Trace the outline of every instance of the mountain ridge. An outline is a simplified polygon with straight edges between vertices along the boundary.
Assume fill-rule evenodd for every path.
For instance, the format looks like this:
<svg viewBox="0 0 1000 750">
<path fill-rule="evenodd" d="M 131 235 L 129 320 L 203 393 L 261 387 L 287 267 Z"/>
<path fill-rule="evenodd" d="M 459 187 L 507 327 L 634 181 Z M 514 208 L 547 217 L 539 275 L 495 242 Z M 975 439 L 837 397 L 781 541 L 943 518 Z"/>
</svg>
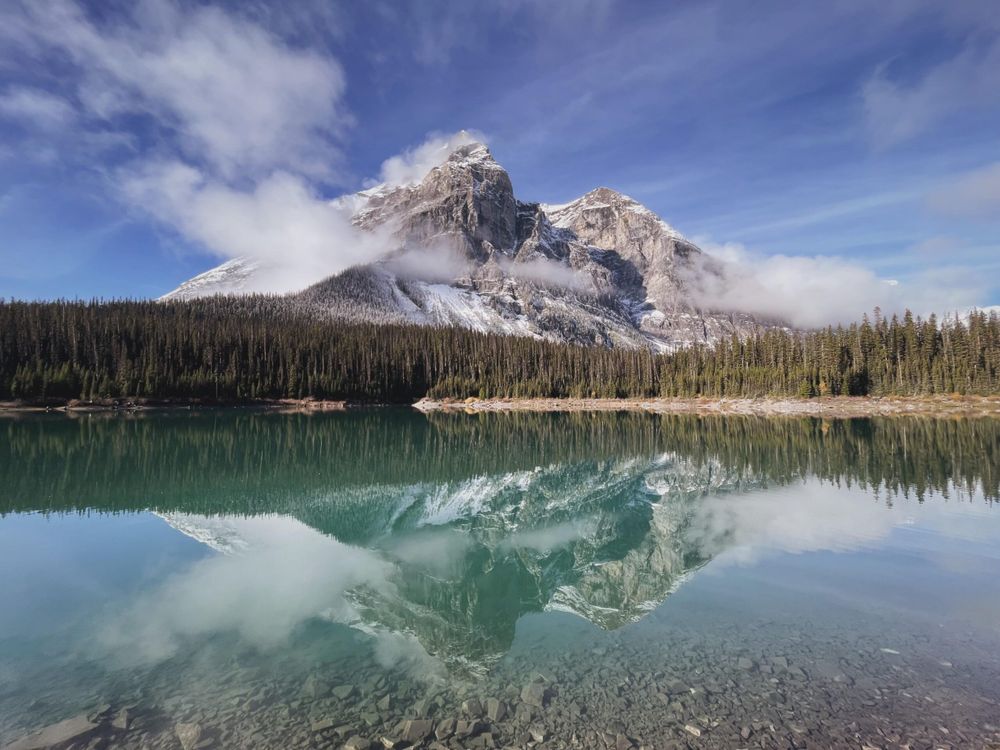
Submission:
<svg viewBox="0 0 1000 750">
<path fill-rule="evenodd" d="M 734 335 L 745 337 L 767 325 L 748 314 L 702 310 L 687 283 L 700 274 L 721 273 L 719 264 L 648 208 L 611 188 L 601 186 L 566 204 L 547 204 L 519 201 L 508 174 L 482 143 L 469 143 L 454 150 L 418 182 L 399 185 L 381 184 L 331 202 L 335 208 L 350 213 L 351 224 L 362 234 L 385 238 L 384 252 L 372 262 L 354 266 L 283 297 L 291 304 L 317 316 L 346 320 L 460 326 L 477 330 L 526 335 L 564 342 L 670 350 Z M 239 257 L 199 275 L 161 298 L 166 300 L 251 292 L 270 270 L 265 262 Z"/>
</svg>

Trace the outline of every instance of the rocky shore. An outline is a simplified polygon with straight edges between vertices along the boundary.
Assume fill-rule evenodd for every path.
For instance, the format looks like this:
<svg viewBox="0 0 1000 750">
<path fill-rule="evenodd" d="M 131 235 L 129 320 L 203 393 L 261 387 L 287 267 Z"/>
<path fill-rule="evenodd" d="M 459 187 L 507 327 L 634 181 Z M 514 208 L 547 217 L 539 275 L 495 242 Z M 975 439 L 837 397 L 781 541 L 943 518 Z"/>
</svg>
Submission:
<svg viewBox="0 0 1000 750">
<path fill-rule="evenodd" d="M 125 413 L 159 410 L 179 410 L 225 408 L 262 409 L 292 412 L 340 411 L 357 405 L 350 402 L 308 398 L 302 399 L 261 399 L 234 401 L 193 398 L 189 399 L 179 398 L 114 398 L 93 400 L 59 399 L 0 401 L 0 413 L 7 412 Z"/>
<path fill-rule="evenodd" d="M 926 397 L 842 397 L 750 399 L 707 398 L 603 399 L 487 399 L 443 400 L 421 399 L 413 407 L 425 412 L 440 411 L 500 412 L 505 411 L 558 412 L 575 411 L 638 411 L 669 414 L 703 414 L 777 416 L 806 416 L 830 418 L 858 418 L 876 416 L 988 417 L 1000 417 L 1000 396 L 930 396 Z"/>
<path fill-rule="evenodd" d="M 859 633 L 850 628 L 803 621 L 799 627 L 757 622 L 696 627 L 682 623 L 633 637 L 618 637 L 619 630 L 599 639 L 573 639 L 561 649 L 551 642 L 556 634 L 522 643 L 482 680 L 447 678 L 380 663 L 364 650 L 332 661 L 315 661 L 306 671 L 289 671 L 282 659 L 245 653 L 213 664 L 206 678 L 207 654 L 194 651 L 126 681 L 121 693 L 91 710 L 36 731 L 6 746 L 10 750 L 131 748 L 150 750 L 209 750 L 213 748 L 345 748 L 353 750 L 520 748 L 617 750 L 723 748 L 967 748 L 1000 746 L 998 657 L 971 638 L 957 640 L 945 655 L 926 633 Z M 12 739 L 9 726 L 0 736 L 0 745 Z"/>
<path fill-rule="evenodd" d="M 439 411 L 504 412 L 640 411 L 654 413 L 777 416 L 808 416 L 830 418 L 858 418 L 878 416 L 985 417 L 1000 417 L 1000 396 L 953 396 L 916 397 L 829 397 L 807 398 L 656 398 L 650 399 L 558 398 L 508 399 L 422 399 L 413 404 L 413 408 L 425 412 Z M 89 413 L 99 412 L 128 413 L 156 410 L 205 409 L 220 408 L 261 409 L 293 412 L 338 411 L 346 409 L 380 407 L 387 404 L 314 399 L 261 399 L 238 401 L 220 401 L 208 399 L 115 398 L 89 401 L 57 399 L 26 401 L 0 401 L 0 413 L 40 412 Z"/>
</svg>

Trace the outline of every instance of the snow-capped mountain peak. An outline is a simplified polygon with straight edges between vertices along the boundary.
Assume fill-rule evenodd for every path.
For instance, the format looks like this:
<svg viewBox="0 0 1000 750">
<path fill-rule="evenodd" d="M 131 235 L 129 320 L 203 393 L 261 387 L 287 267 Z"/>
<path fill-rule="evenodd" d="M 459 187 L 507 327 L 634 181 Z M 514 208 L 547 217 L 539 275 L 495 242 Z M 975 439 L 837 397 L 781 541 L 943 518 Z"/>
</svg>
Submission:
<svg viewBox="0 0 1000 750">
<path fill-rule="evenodd" d="M 613 214 L 617 219 L 627 223 L 638 221 L 655 221 L 667 236 L 677 239 L 685 239 L 679 232 L 649 209 L 631 197 L 607 187 L 599 187 L 573 201 L 562 204 L 542 204 L 542 208 L 556 227 L 571 227 L 590 214 L 604 212 Z"/>
<path fill-rule="evenodd" d="M 383 183 L 335 200 L 331 207 L 348 212 L 355 228 L 386 239 L 382 257 L 318 282 L 302 292 L 286 296 L 289 303 L 319 316 L 350 320 L 467 326 L 479 330 L 529 335 L 576 343 L 669 349 L 751 331 L 759 327 L 751 317 L 702 311 L 686 291 L 685 279 L 702 268 L 702 252 L 656 214 L 628 196 L 603 186 L 561 206 L 518 201 L 508 174 L 483 143 L 471 142 L 455 148 L 420 180 Z M 166 299 L 237 293 L 269 288 L 265 276 L 276 271 L 253 261 L 237 258 L 191 280 L 167 295 Z"/>
</svg>

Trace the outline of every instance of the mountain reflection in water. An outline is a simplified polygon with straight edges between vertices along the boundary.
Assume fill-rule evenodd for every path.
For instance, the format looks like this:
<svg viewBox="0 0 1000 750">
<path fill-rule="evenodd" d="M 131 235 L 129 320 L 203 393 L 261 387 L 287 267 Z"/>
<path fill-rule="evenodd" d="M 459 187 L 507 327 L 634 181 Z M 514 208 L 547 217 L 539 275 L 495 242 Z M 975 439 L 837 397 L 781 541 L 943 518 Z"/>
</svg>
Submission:
<svg viewBox="0 0 1000 750">
<path fill-rule="evenodd" d="M 307 415 L 221 412 L 143 417 L 26 418 L 0 422 L 9 449 L 0 452 L 0 514 L 153 511 L 177 529 L 218 551 L 167 578 L 105 624 L 101 637 L 112 647 L 127 641 L 133 657 L 155 660 L 170 655 L 185 638 L 232 630 L 262 648 L 281 643 L 303 622 L 318 617 L 345 623 L 380 638 L 386 650 L 431 670 L 441 663 L 452 669 L 484 670 L 507 652 L 523 614 L 547 610 L 570 611 L 609 631 L 638 620 L 662 603 L 690 573 L 712 560 L 742 563 L 772 551 L 797 552 L 852 549 L 876 543 L 910 519 L 910 506 L 931 494 L 971 504 L 954 534 L 980 534 L 976 519 L 999 494 L 1000 423 L 993 421 L 776 419 L 608 414 L 419 414 L 400 410 Z M 922 522 L 934 525 L 933 511 Z"/>
</svg>

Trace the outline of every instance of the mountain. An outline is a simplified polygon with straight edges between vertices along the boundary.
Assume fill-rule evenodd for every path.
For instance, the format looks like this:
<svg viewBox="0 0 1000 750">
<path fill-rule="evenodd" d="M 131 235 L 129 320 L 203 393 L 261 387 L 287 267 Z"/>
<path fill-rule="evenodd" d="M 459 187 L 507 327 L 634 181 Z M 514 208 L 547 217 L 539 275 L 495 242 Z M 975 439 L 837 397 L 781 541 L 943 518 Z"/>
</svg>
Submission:
<svg viewBox="0 0 1000 750">
<path fill-rule="evenodd" d="M 367 236 L 384 238 L 385 250 L 377 261 L 347 269 L 284 299 L 313 314 L 351 320 L 462 326 L 477 330 L 537 336 L 565 342 L 665 349 L 755 332 L 762 324 L 746 314 L 700 310 L 688 288 L 692 276 L 722 273 L 720 266 L 654 213 L 627 196 L 603 187 L 561 206 L 518 201 L 509 176 L 483 144 L 473 143 L 457 149 L 416 184 L 382 185 L 334 201 L 335 208 L 349 212 L 353 226 Z M 241 294 L 263 288 L 274 267 L 252 259 L 235 259 L 185 282 L 162 299 L 183 299 L 219 294 Z"/>
<path fill-rule="evenodd" d="M 365 485 L 317 499 L 292 517 L 276 516 L 254 519 L 164 513 L 159 516 L 176 529 L 226 555 L 254 555 L 262 540 L 279 546 L 300 544 L 291 522 L 322 533 L 327 544 L 340 544 L 341 555 L 380 561 L 376 568 L 386 581 L 368 581 L 345 591 L 352 625 L 368 632 L 384 631 L 415 636 L 426 651 L 458 669 L 481 671 L 500 659 L 511 646 L 518 620 L 527 613 L 554 610 L 572 613 L 609 631 L 642 619 L 673 593 L 692 573 L 712 558 L 701 550 L 703 532 L 699 511 L 706 496 L 752 491 L 763 484 L 760 478 L 729 470 L 717 461 L 695 462 L 673 452 L 605 461 L 570 462 L 505 473 L 485 474 L 455 481 Z M 260 533 L 276 523 L 284 530 L 280 535 Z"/>
</svg>

